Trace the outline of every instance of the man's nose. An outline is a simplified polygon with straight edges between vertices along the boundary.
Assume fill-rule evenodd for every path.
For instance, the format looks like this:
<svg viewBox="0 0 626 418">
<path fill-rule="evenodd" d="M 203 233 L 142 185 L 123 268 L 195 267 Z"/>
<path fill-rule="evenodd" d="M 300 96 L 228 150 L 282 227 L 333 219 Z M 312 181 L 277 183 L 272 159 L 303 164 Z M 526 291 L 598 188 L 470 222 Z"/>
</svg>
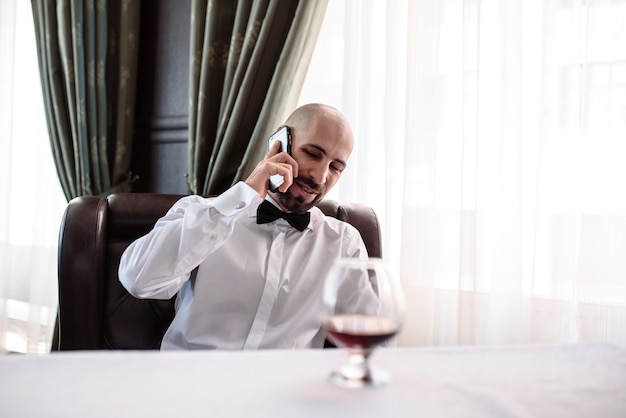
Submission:
<svg viewBox="0 0 626 418">
<path fill-rule="evenodd" d="M 328 174 L 328 167 L 324 165 L 317 165 L 313 167 L 312 168 L 310 172 L 310 176 L 314 181 L 317 184 L 325 184 Z"/>
</svg>

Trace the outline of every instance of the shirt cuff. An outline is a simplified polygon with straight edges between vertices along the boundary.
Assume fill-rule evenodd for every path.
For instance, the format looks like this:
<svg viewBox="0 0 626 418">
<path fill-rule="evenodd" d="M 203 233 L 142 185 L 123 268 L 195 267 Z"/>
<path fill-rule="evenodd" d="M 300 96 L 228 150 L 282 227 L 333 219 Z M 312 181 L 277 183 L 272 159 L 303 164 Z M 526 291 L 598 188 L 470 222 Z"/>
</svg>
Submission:
<svg viewBox="0 0 626 418">
<path fill-rule="evenodd" d="M 258 193 L 244 182 L 240 181 L 232 187 L 214 199 L 211 203 L 212 206 L 224 216 L 233 216 L 238 213 L 246 210 L 253 204 L 259 205 L 262 201 L 262 200 Z"/>
</svg>

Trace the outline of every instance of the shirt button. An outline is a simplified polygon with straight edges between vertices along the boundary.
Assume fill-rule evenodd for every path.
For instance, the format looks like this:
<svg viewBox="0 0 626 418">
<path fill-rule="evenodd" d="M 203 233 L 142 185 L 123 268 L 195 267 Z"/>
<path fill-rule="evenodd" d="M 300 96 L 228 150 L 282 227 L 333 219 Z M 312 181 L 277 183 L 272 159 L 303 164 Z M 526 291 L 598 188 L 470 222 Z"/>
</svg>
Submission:
<svg viewBox="0 0 626 418">
<path fill-rule="evenodd" d="M 235 205 L 235 209 L 240 209 L 244 207 L 245 206 L 245 202 L 241 201 L 239 202 Z"/>
</svg>

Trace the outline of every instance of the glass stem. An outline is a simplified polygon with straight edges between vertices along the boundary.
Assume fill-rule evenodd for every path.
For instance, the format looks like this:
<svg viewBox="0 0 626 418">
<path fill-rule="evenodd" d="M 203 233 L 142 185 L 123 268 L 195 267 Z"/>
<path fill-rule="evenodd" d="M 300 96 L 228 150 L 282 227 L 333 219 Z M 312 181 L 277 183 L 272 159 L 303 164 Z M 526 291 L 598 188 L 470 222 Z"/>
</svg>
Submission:
<svg viewBox="0 0 626 418">
<path fill-rule="evenodd" d="M 372 350 L 349 350 L 349 361 L 350 365 L 361 372 L 362 376 L 370 376 L 370 371 L 369 362 L 368 360 Z"/>
</svg>

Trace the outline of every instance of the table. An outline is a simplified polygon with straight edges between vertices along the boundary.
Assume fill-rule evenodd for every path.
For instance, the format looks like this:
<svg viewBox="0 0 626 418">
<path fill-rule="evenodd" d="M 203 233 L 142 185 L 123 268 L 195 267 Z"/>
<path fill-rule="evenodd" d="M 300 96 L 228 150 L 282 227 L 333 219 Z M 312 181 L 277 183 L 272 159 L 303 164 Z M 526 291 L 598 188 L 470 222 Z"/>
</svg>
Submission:
<svg viewBox="0 0 626 418">
<path fill-rule="evenodd" d="M 382 388 L 346 389 L 333 386 L 326 380 L 330 370 L 347 360 L 343 350 L 272 350 L 237 352 L 215 351 L 191 352 L 62 352 L 43 356 L 15 355 L 0 356 L 0 417 L 11 417 L 273 417 L 485 417 L 626 417 L 626 348 L 617 345 L 588 343 L 556 345 L 519 345 L 487 347 L 387 348 L 375 351 L 372 364 L 391 372 L 393 382 Z"/>
</svg>

